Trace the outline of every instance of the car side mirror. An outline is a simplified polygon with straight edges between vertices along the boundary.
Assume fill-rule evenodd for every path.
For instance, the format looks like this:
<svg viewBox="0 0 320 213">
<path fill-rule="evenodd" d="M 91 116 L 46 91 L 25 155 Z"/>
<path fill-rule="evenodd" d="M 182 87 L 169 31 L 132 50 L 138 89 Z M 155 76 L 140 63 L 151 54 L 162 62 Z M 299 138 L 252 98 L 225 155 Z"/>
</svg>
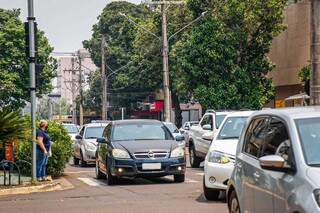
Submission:
<svg viewBox="0 0 320 213">
<path fill-rule="evenodd" d="M 208 133 L 204 133 L 202 136 L 202 139 L 209 141 L 212 141 L 214 137 L 214 134 L 211 132 L 206 132 Z"/>
<path fill-rule="evenodd" d="M 75 139 L 81 140 L 82 138 L 82 136 L 81 135 L 77 135 L 76 134 Z"/>
<path fill-rule="evenodd" d="M 212 130 L 212 126 L 209 124 L 208 124 L 201 127 L 205 130 Z"/>
<path fill-rule="evenodd" d="M 108 143 L 106 142 L 108 141 L 104 138 L 97 138 L 97 143 L 104 144 Z"/>
<path fill-rule="evenodd" d="M 182 135 L 177 135 L 175 138 L 176 141 L 180 142 L 185 140 L 185 137 Z"/>
<path fill-rule="evenodd" d="M 269 156 L 264 156 L 260 158 L 259 159 L 260 164 L 261 168 L 268 170 L 279 171 L 285 171 L 284 164 L 285 164 L 285 160 L 281 156 L 275 155 L 267 155 Z"/>
</svg>

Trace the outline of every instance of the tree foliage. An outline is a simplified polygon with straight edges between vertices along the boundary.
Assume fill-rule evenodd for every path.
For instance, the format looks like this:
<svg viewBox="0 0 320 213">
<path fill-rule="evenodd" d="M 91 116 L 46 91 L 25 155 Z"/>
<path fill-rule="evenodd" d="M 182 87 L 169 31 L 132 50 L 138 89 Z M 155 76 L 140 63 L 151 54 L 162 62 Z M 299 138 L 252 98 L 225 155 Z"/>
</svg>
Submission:
<svg viewBox="0 0 320 213">
<path fill-rule="evenodd" d="M 204 23 L 194 28 L 189 38 L 178 43 L 175 48 L 175 52 L 179 71 L 184 78 L 185 82 L 182 88 L 187 88 L 194 97 L 206 108 L 223 109 L 260 108 L 274 97 L 273 81 L 266 76 L 273 69 L 273 65 L 267 57 L 273 37 L 279 34 L 284 28 L 282 23 L 283 19 L 283 11 L 286 1 L 282 0 L 259 1 L 257 0 L 223 0 L 225 1 L 217 0 L 203 1 L 197 0 L 189 0 L 188 5 L 195 17 L 204 11 L 210 11 Z"/>
<path fill-rule="evenodd" d="M 8 10 L 0 9 L 0 85 L 0 107 L 6 106 L 10 106 L 14 108 L 18 108 L 24 105 L 25 101 L 29 101 L 29 74 L 28 63 L 25 52 L 25 39 L 24 24 L 19 20 L 20 10 Z M 51 91 L 52 87 L 50 82 L 55 75 L 55 60 L 50 55 L 53 49 L 42 31 L 39 31 L 37 35 L 38 47 L 38 53 L 37 64 L 43 65 L 43 69 L 41 75 L 37 74 L 37 81 L 41 83 L 37 87 L 37 95 L 40 96 Z"/>
</svg>

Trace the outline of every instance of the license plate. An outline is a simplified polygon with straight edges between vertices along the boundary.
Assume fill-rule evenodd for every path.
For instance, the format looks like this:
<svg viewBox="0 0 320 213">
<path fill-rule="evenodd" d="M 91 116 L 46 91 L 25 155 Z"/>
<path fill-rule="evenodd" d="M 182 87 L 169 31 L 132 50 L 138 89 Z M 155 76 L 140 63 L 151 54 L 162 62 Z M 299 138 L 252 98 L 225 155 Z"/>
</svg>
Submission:
<svg viewBox="0 0 320 213">
<path fill-rule="evenodd" d="M 142 165 L 142 169 L 145 170 L 160 170 L 161 168 L 161 163 L 143 163 Z"/>
</svg>

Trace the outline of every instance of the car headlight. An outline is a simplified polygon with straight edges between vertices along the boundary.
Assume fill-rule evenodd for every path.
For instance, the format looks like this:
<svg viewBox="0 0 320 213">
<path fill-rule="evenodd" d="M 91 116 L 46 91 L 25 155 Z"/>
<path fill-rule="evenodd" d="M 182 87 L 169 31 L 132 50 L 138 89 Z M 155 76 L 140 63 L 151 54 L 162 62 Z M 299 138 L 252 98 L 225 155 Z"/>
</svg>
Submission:
<svg viewBox="0 0 320 213">
<path fill-rule="evenodd" d="M 231 162 L 230 158 L 228 157 L 224 154 L 220 152 L 212 151 L 211 153 L 210 151 L 208 158 L 208 162 L 215 163 L 223 164 L 227 164 L 227 163 Z"/>
<path fill-rule="evenodd" d="M 184 157 L 185 153 L 185 151 L 183 147 L 178 147 L 174 149 L 171 153 L 171 158 Z"/>
<path fill-rule="evenodd" d="M 319 207 L 320 207 L 320 189 L 316 189 L 315 191 L 314 189 L 314 193 L 315 199 Z"/>
<path fill-rule="evenodd" d="M 129 159 L 131 158 L 128 152 L 124 150 L 120 149 L 113 149 L 112 152 L 112 154 L 114 158 L 125 159 Z"/>
<path fill-rule="evenodd" d="M 86 143 L 86 148 L 89 150 L 96 150 L 96 145 L 92 143 Z"/>
</svg>

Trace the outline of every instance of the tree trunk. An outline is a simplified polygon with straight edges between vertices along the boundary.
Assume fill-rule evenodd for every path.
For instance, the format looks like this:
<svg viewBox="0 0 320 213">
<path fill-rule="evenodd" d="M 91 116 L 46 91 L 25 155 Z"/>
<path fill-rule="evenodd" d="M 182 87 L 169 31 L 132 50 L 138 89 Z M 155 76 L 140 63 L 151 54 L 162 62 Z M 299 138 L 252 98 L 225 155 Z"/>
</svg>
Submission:
<svg viewBox="0 0 320 213">
<path fill-rule="evenodd" d="M 180 102 L 178 97 L 175 92 L 172 91 L 172 100 L 173 104 L 175 107 L 175 123 L 178 128 L 181 128 L 182 126 L 182 111 L 180 107 Z"/>
</svg>

